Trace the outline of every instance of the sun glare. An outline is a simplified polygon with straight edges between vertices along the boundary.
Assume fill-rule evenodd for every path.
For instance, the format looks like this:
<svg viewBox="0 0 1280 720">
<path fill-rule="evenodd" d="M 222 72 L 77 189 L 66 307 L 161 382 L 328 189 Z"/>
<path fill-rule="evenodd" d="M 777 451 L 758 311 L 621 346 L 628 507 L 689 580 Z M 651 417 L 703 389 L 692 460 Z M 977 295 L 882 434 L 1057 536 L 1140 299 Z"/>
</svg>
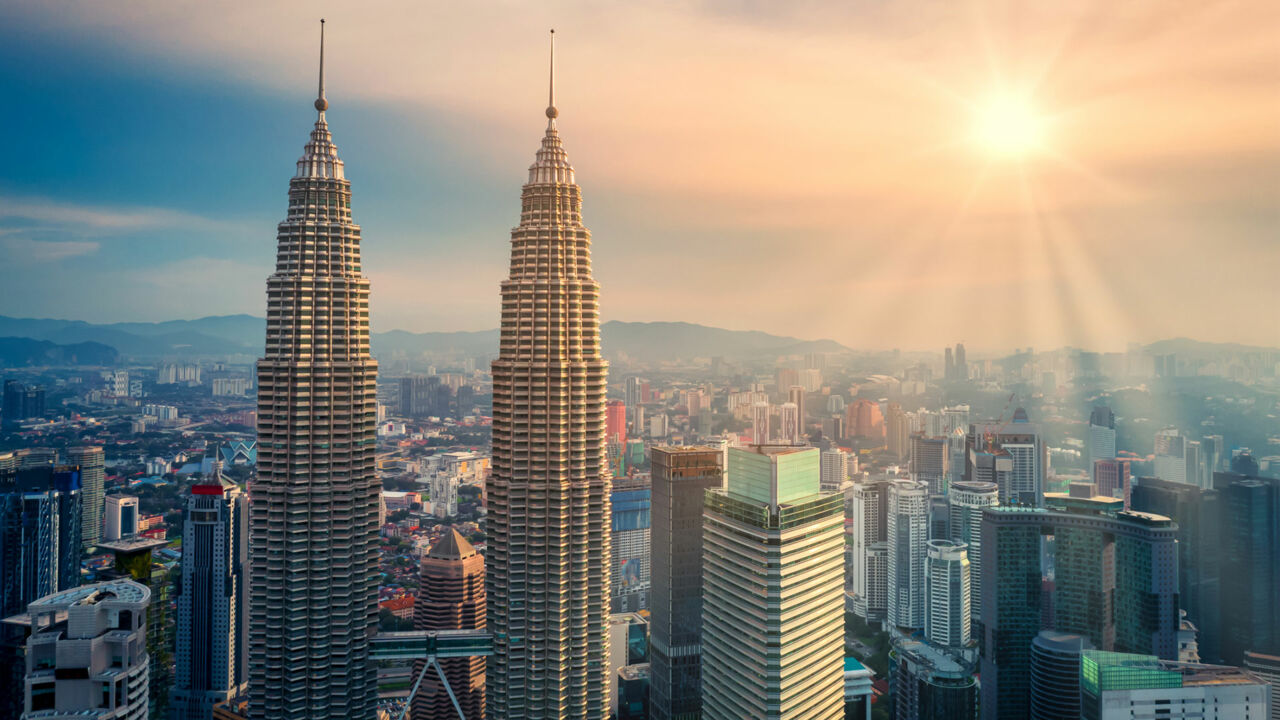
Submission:
<svg viewBox="0 0 1280 720">
<path fill-rule="evenodd" d="M 974 121 L 974 134 L 977 145 L 989 155 L 1007 159 L 1020 159 L 1033 154 L 1044 146 L 1045 138 L 1045 121 L 1026 99 L 1007 95 L 991 98 L 976 109 Z"/>
</svg>

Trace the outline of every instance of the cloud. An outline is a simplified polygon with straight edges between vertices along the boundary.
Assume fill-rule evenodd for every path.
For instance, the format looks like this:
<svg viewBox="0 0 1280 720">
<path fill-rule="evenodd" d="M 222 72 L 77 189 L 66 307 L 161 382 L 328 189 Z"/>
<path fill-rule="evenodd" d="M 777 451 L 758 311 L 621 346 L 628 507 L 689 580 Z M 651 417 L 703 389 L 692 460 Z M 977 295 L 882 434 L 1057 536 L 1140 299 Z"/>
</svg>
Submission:
<svg viewBox="0 0 1280 720">
<path fill-rule="evenodd" d="M 184 227 L 205 230 L 224 227 L 226 223 L 170 209 L 91 206 L 60 202 L 45 198 L 0 196 L 0 223 L 9 224 L 18 223 L 36 227 L 70 229 L 87 234 L 116 234 L 125 232 Z"/>
<path fill-rule="evenodd" d="M 100 243 L 92 241 L 44 241 L 18 236 L 2 236 L 0 240 L 0 246 L 7 261 L 16 265 L 24 265 L 59 261 L 70 258 L 95 253 L 100 249 Z"/>
</svg>

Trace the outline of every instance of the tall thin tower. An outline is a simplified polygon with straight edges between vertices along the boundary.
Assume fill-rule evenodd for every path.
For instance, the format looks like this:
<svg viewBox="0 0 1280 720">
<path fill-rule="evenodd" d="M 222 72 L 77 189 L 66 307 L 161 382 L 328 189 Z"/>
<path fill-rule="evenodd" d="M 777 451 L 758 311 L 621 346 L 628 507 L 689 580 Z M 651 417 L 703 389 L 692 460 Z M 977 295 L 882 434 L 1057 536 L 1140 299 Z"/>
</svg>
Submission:
<svg viewBox="0 0 1280 720">
<path fill-rule="evenodd" d="M 607 718 L 611 708 L 607 697 L 609 644 L 607 631 L 610 570 L 610 483 L 605 440 L 605 400 L 607 365 L 599 352 L 598 285 L 591 274 L 590 233 L 581 223 L 581 194 L 556 128 L 553 51 L 547 128 L 523 189 L 520 223 L 512 232 L 509 278 L 501 283 L 502 315 L 499 356 L 493 363 L 493 467 L 487 483 L 488 519 L 487 575 L 488 627 L 494 637 L 494 655 L 488 663 L 488 716 L 531 720 Z"/>
<path fill-rule="evenodd" d="M 369 349 L 369 282 L 360 269 L 360 229 L 351 220 L 351 192 L 325 119 L 322 22 L 318 117 L 290 185 L 288 215 L 278 228 L 277 266 L 267 283 L 266 355 L 258 362 L 258 476 L 251 489 L 250 714 L 256 720 L 293 718 L 363 720 L 373 718 L 376 693 L 375 669 L 367 660 L 370 636 L 376 631 L 378 484 L 374 462 L 376 435 L 376 366 Z"/>
</svg>

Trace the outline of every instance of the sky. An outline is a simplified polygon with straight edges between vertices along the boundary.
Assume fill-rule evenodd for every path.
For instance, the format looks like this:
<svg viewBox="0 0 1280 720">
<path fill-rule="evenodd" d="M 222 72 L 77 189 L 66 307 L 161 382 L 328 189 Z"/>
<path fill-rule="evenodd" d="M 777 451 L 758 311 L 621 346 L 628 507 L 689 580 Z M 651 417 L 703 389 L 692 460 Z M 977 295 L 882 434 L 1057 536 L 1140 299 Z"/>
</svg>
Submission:
<svg viewBox="0 0 1280 720">
<path fill-rule="evenodd" d="M 11 2 L 0 10 L 0 314 L 109 322 L 262 313 L 290 176 L 314 119 L 319 17 L 326 17 L 327 118 L 352 183 L 376 330 L 474 330 L 495 327 L 511 228 L 518 221 L 520 188 L 545 126 L 548 28 L 556 28 L 558 126 L 581 185 L 605 320 L 677 320 L 838 341 L 855 348 L 937 349 L 960 340 L 976 350 L 1072 345 L 1106 351 L 1175 336 L 1280 347 L 1280 3 L 1255 1 L 1004 2 L 991 0 L 609 2 L 339 3 Z"/>
</svg>

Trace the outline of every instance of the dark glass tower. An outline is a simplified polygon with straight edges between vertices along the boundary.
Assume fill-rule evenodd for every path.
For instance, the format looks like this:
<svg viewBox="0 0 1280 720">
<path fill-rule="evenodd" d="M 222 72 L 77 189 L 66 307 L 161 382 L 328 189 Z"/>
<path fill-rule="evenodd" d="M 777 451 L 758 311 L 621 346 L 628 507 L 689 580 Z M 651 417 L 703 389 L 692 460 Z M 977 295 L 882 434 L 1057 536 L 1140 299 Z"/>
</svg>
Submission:
<svg viewBox="0 0 1280 720">
<path fill-rule="evenodd" d="M 251 487 L 250 658 L 250 714 L 255 720 L 302 719 L 368 720 L 375 715 L 376 669 L 368 661 L 369 641 L 377 626 L 377 542 L 379 483 L 375 470 L 376 432 L 376 365 L 369 350 L 369 282 L 361 270 L 359 227 L 351 221 L 351 190 L 325 119 L 322 38 L 320 97 L 314 102 L 319 115 L 290 184 L 288 214 L 279 226 L 276 270 L 267 281 L 267 325 L 265 354 L 258 364 L 258 477 Z"/>
<path fill-rule="evenodd" d="M 609 717 L 609 663 L 610 479 L 605 446 L 605 403 L 607 364 L 600 356 L 598 286 L 591 273 L 590 234 L 581 221 L 582 197 L 556 128 L 557 110 L 552 99 L 547 110 L 548 125 L 522 193 L 520 223 L 512 232 L 509 277 L 501 283 L 500 355 L 493 363 L 493 469 L 487 481 L 487 572 L 488 626 L 494 637 L 494 654 L 488 664 L 488 710 L 490 717 L 533 720 L 601 719 Z"/>
</svg>

